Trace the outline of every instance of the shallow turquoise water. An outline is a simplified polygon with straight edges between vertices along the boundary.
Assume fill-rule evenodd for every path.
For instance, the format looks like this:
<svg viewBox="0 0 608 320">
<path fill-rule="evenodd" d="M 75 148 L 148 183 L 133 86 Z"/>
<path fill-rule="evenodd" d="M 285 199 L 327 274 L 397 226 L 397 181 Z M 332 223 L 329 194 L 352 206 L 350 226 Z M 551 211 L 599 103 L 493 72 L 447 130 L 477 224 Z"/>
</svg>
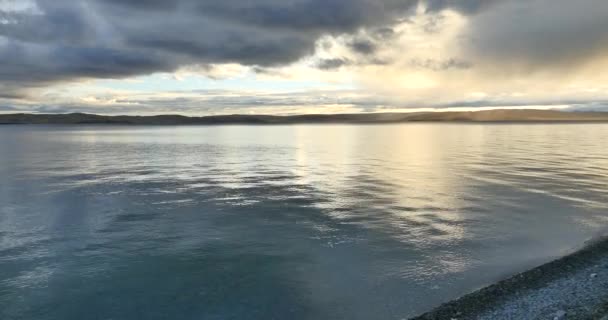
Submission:
<svg viewBox="0 0 608 320">
<path fill-rule="evenodd" d="M 608 124 L 487 125 L 483 124 L 408 124 L 404 125 L 325 125 L 180 127 L 66 126 L 0 126 L 0 319 L 402 319 L 427 310 L 440 303 L 570 251 L 604 230 L 608 222 Z"/>
</svg>

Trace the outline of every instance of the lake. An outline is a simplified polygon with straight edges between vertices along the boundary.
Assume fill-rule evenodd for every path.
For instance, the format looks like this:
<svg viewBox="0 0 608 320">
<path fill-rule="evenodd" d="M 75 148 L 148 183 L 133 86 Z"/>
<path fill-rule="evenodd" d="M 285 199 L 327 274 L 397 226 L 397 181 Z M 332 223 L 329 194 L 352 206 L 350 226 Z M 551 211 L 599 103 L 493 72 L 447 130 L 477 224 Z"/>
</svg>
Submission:
<svg viewBox="0 0 608 320">
<path fill-rule="evenodd" d="M 603 232 L 608 224 L 608 124 L 423 124 L 384 125 L 202 126 L 165 127 L 143 126 L 0 126 L 0 319 L 405 319 L 513 274 L 569 253 Z"/>
</svg>

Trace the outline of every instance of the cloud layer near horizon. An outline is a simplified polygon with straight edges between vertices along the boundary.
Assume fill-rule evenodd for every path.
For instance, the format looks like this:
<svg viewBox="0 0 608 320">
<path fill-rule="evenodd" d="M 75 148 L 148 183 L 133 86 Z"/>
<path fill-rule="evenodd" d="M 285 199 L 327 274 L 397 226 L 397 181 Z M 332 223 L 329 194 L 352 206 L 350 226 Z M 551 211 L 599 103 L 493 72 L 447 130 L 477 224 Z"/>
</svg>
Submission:
<svg viewBox="0 0 608 320">
<path fill-rule="evenodd" d="M 314 105 L 300 101 L 261 102 L 248 98 L 252 89 L 243 84 L 231 89 L 230 99 L 221 101 L 204 96 L 210 91 L 190 90 L 167 94 L 174 100 L 169 101 L 155 88 L 156 98 L 136 92 L 117 92 L 90 87 L 77 95 L 64 88 L 101 79 L 115 79 L 119 82 L 154 74 L 195 74 L 218 81 L 244 74 L 269 83 L 255 95 L 274 89 L 279 82 L 313 82 L 320 86 L 348 86 L 343 92 L 324 89 L 325 99 L 315 107 L 343 106 L 335 110 L 366 111 L 413 107 L 554 105 L 569 104 L 597 106 L 608 98 L 608 2 L 601 0 L 570 1 L 566 0 L 262 0 L 251 1 L 229 0 L 82 0 L 0 0 L 0 105 L 6 110 L 80 110 L 89 106 L 91 112 L 129 113 L 146 112 L 214 112 L 214 106 L 223 112 L 251 107 L 282 105 L 287 112 Z M 314 101 L 319 89 L 306 90 L 306 101 Z M 354 90 L 361 99 L 348 100 Z M 268 98 L 285 95 L 276 93 L 263 95 Z"/>
</svg>

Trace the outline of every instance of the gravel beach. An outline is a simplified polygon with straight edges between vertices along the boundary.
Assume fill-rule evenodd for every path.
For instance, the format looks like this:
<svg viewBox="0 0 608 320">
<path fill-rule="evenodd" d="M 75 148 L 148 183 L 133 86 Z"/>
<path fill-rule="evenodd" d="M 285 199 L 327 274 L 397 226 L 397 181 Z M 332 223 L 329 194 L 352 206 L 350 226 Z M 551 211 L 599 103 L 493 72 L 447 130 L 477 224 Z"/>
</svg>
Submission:
<svg viewBox="0 0 608 320">
<path fill-rule="evenodd" d="M 608 320 L 608 239 L 604 238 L 590 243 L 582 249 L 570 255 L 517 275 L 443 305 L 430 312 L 414 318 L 414 320 L 458 319 L 456 320 L 473 319 L 485 320 L 496 319 L 595 319 Z"/>
</svg>

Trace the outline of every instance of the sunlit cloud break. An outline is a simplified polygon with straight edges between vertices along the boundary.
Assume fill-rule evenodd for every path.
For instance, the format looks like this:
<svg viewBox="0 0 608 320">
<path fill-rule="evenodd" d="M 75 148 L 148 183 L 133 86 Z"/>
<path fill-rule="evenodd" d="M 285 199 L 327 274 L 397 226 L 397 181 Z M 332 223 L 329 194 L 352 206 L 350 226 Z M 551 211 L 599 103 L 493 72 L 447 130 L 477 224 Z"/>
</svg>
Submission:
<svg viewBox="0 0 608 320">
<path fill-rule="evenodd" d="M 493 108 L 555 108 L 577 110 L 608 110 L 608 2 L 601 0 L 534 0 L 530 1 L 508 0 L 429 0 L 425 1 L 381 0 L 268 0 L 246 1 L 230 0 L 120 1 L 116 0 L 56 1 L 0 0 L 0 112 L 85 112 L 105 114 L 149 114 L 172 113 L 195 115 L 245 113 L 263 114 L 338 113 Z"/>
</svg>

